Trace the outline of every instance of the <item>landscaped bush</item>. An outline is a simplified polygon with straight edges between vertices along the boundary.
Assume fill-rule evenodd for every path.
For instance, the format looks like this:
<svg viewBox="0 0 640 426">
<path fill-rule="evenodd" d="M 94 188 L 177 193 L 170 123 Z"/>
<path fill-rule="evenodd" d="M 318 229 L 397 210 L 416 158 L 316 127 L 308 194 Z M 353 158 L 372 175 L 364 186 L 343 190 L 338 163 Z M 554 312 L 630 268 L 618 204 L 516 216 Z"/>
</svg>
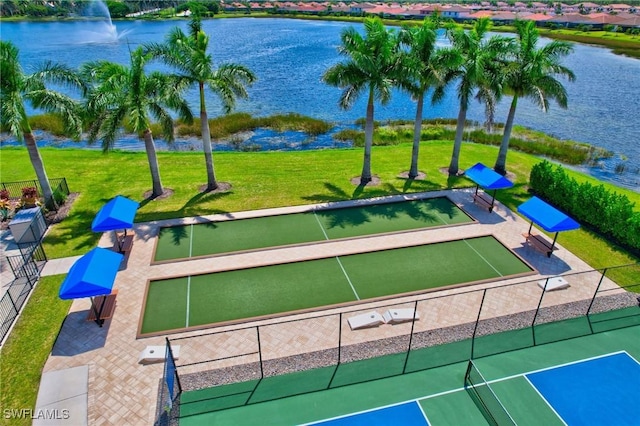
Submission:
<svg viewBox="0 0 640 426">
<path fill-rule="evenodd" d="M 616 242 L 628 247 L 635 251 L 640 253 L 640 212 L 634 210 L 634 203 L 630 202 L 626 195 L 622 195 L 607 189 L 602 185 L 593 185 L 588 182 L 579 183 L 567 174 L 561 166 L 554 167 L 547 161 L 543 161 L 532 168 L 530 176 L 530 185 L 535 194 L 549 202 L 581 223 L 593 229 Z"/>
</svg>

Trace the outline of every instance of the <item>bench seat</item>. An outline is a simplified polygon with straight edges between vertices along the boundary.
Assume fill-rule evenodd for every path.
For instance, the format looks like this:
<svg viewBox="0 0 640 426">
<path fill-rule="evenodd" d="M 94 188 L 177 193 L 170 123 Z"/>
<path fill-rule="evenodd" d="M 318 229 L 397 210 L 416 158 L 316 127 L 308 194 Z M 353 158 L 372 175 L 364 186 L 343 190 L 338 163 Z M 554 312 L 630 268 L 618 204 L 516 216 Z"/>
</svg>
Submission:
<svg viewBox="0 0 640 426">
<path fill-rule="evenodd" d="M 482 193 L 478 192 L 474 194 L 473 199 L 474 203 L 476 203 L 481 206 L 487 208 L 491 213 L 492 211 L 494 206 L 492 200 L 490 199 L 485 195 Z"/>
<path fill-rule="evenodd" d="M 545 254 L 550 257 L 553 251 L 557 250 L 557 247 L 553 246 L 546 241 L 543 237 L 537 234 L 530 233 L 523 233 L 522 236 L 526 238 L 526 243 L 535 249 Z"/>
<path fill-rule="evenodd" d="M 98 296 L 94 298 L 92 307 L 90 308 L 89 313 L 87 317 L 87 321 L 96 321 L 101 327 L 104 320 L 112 318 L 115 309 L 116 301 L 118 290 L 114 289 L 111 294 L 103 296 Z M 99 319 L 97 314 L 96 309 L 100 314 Z M 102 312 L 99 311 L 102 307 Z"/>
</svg>

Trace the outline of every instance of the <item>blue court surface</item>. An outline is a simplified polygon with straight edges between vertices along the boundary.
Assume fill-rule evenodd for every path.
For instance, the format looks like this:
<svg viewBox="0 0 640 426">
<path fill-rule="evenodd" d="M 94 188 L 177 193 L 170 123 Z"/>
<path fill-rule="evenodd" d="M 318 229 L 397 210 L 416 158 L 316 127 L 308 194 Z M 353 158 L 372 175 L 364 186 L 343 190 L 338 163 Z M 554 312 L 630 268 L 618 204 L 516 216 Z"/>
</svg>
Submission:
<svg viewBox="0 0 640 426">
<path fill-rule="evenodd" d="M 526 377 L 563 421 L 569 426 L 588 425 L 593 426 L 600 425 L 607 426 L 640 425 L 640 411 L 637 406 L 640 401 L 640 363 L 624 351 L 613 354 L 526 374 Z"/>
<path fill-rule="evenodd" d="M 420 406 L 416 401 L 406 403 L 364 412 L 342 417 L 332 419 L 317 423 L 313 423 L 313 425 L 324 426 L 394 426 L 398 425 L 409 426 L 430 426 Z"/>
</svg>

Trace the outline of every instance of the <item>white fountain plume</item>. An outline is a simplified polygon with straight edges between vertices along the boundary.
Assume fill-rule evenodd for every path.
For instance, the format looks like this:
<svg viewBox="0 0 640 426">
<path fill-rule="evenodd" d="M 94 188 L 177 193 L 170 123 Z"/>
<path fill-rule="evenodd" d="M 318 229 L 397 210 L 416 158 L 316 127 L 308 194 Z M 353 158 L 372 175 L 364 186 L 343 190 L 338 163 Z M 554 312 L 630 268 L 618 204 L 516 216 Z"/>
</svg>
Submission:
<svg viewBox="0 0 640 426">
<path fill-rule="evenodd" d="M 81 31 L 81 43 L 117 43 L 125 35 L 130 31 L 124 31 L 120 34 L 112 21 L 108 7 L 102 0 L 90 0 L 82 15 L 86 17 L 92 22 L 92 30 Z"/>
</svg>

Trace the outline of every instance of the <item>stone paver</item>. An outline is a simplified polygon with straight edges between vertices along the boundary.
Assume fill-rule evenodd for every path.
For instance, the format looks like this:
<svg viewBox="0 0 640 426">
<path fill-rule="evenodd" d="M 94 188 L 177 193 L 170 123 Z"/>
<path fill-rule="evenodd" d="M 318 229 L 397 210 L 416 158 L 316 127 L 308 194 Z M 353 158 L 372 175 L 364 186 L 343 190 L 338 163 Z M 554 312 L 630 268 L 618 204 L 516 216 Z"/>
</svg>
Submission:
<svg viewBox="0 0 640 426">
<path fill-rule="evenodd" d="M 152 265 L 152 255 L 159 226 L 303 211 L 311 206 L 301 206 L 136 224 L 134 247 L 126 259 L 126 267 L 119 272 L 114 287 L 119 290 L 114 317 L 101 328 L 85 319 L 90 305 L 89 299 L 75 300 L 43 371 L 47 372 L 85 365 L 89 365 L 88 398 L 88 423 L 92 425 L 116 424 L 121 425 L 153 424 L 155 415 L 158 384 L 162 376 L 162 364 L 139 365 L 138 356 L 147 345 L 164 345 L 166 336 L 138 338 L 137 334 L 147 282 L 151 279 L 219 271 L 422 244 L 492 234 L 537 269 L 538 273 L 530 276 L 477 284 L 473 288 L 489 288 L 483 318 L 535 309 L 542 291 L 535 282 L 543 277 L 591 270 L 589 266 L 559 245 L 551 259 L 524 246 L 521 232 L 526 232 L 530 224 L 499 204 L 492 214 L 472 203 L 471 190 L 455 190 L 389 197 L 389 201 L 446 195 L 477 219 L 476 223 L 449 227 L 281 248 Z M 316 312 L 201 330 L 172 334 L 171 338 L 208 335 L 174 342 L 182 346 L 179 364 L 253 352 L 256 346 L 255 329 L 245 329 L 249 326 L 285 323 L 293 318 L 310 318 L 306 321 L 261 327 L 260 336 L 264 360 L 335 347 L 338 339 L 339 312 L 346 311 L 341 326 L 342 345 L 407 334 L 412 324 L 387 325 L 368 330 L 350 331 L 346 316 L 377 309 L 381 313 L 390 307 L 413 307 L 417 299 L 420 319 L 415 325 L 415 332 L 475 321 L 482 292 L 473 292 L 471 287 L 462 287 L 416 296 L 406 296 L 393 300 L 375 301 L 364 306 L 338 307 Z M 548 295 L 543 302 L 548 305 L 591 298 L 594 289 L 589 276 L 568 276 L 571 287 Z M 210 368 L 256 361 L 256 355 L 248 355 L 206 365 Z M 100 246 L 113 246 L 113 233 L 107 233 L 100 241 Z M 498 287 L 515 282 L 528 282 L 518 287 Z M 615 288 L 614 284 L 607 281 L 603 285 Z M 341 203 L 348 205 L 363 201 Z"/>
</svg>

